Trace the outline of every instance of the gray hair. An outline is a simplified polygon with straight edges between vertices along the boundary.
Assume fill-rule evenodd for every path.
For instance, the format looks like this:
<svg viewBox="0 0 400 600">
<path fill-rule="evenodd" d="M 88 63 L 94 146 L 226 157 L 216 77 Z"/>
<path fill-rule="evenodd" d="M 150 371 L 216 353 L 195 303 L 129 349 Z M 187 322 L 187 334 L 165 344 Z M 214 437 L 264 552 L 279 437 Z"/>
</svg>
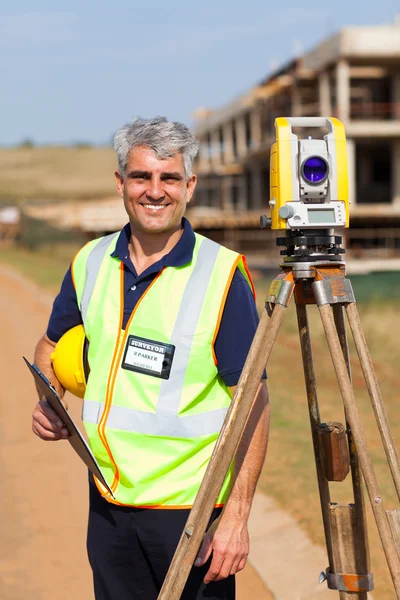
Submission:
<svg viewBox="0 0 400 600">
<path fill-rule="evenodd" d="M 147 147 L 153 150 L 156 155 L 159 159 L 169 158 L 178 153 L 182 153 L 185 175 L 188 179 L 192 173 L 192 166 L 193 160 L 198 151 L 199 143 L 187 126 L 181 123 L 168 121 L 166 117 L 159 116 L 151 119 L 147 119 L 139 117 L 135 118 L 132 122 L 125 125 L 118 130 L 114 137 L 114 148 L 117 154 L 119 170 L 122 176 L 125 176 L 126 167 L 128 162 L 129 154 L 132 148 L 140 146 Z"/>
</svg>

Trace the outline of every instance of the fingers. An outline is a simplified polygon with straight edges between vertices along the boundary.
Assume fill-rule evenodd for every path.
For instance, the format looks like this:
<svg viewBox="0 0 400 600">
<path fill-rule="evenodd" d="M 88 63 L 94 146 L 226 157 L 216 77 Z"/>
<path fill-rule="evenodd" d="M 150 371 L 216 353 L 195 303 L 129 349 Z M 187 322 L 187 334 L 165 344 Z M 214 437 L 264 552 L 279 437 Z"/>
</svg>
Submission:
<svg viewBox="0 0 400 600">
<path fill-rule="evenodd" d="M 224 556 L 214 551 L 212 560 L 209 568 L 203 580 L 206 585 L 212 581 L 218 581 L 228 576 L 230 572 L 230 568 L 228 568 L 228 564 L 225 564 Z"/>
<path fill-rule="evenodd" d="M 234 573 L 231 574 L 233 574 L 238 572 L 242 570 L 243 570 L 246 565 L 247 561 L 247 554 L 246 556 L 242 558 L 239 562 L 238 566 Z"/>
<path fill-rule="evenodd" d="M 233 575 L 244 569 L 245 566 L 247 561 L 247 556 L 241 557 L 243 556 L 239 556 L 233 563 L 230 571 L 230 575 Z"/>
<path fill-rule="evenodd" d="M 42 439 L 48 441 L 52 440 L 65 439 L 69 437 L 68 431 L 63 423 L 55 412 L 51 408 L 46 401 L 39 401 L 36 406 L 32 416 L 32 429 L 35 434 Z"/>
<path fill-rule="evenodd" d="M 45 415 L 47 419 L 55 425 L 62 424 L 62 423 L 56 412 L 54 411 L 46 401 L 41 401 L 37 403 L 36 408 L 36 409 L 40 415 L 41 414 Z"/>
<path fill-rule="evenodd" d="M 213 556 L 209 569 L 204 578 L 204 583 L 209 583 L 212 581 L 219 581 L 226 578 L 230 575 L 233 575 L 243 569 L 247 560 L 247 554 L 241 551 L 237 552 L 228 549 L 219 552 L 214 549 Z"/>
<path fill-rule="evenodd" d="M 212 535 L 206 534 L 204 538 L 196 559 L 194 563 L 195 566 L 201 566 L 205 564 L 209 558 L 211 554 L 212 550 Z"/>
</svg>

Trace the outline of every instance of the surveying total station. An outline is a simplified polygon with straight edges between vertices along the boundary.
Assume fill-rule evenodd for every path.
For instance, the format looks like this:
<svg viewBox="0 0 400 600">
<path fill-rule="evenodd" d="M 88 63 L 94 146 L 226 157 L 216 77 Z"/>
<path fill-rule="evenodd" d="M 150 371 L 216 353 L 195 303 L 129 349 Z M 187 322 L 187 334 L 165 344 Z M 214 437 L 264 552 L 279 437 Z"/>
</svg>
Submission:
<svg viewBox="0 0 400 600">
<path fill-rule="evenodd" d="M 334 228 L 349 228 L 348 171 L 345 131 L 342 123 L 336 119 L 312 118 L 277 118 L 275 122 L 276 132 L 276 141 L 271 148 L 270 169 L 270 199 L 271 217 L 261 216 L 261 228 L 270 227 L 274 230 L 284 230 L 286 234 L 285 238 L 277 238 L 277 244 L 288 248 L 280 253 L 286 256 L 285 262 L 314 262 L 318 260 L 340 261 L 345 249 L 340 247 L 341 238 L 333 233 Z M 291 129 L 295 127 L 324 127 L 329 130 L 323 139 L 314 139 L 310 136 L 300 141 Z"/>
<path fill-rule="evenodd" d="M 312 119 L 312 123 L 319 124 L 328 128 L 328 133 L 323 140 L 313 139 L 309 136 L 300 141 L 292 131 L 292 127 L 300 126 L 311 119 L 293 118 L 277 118 L 276 123 L 276 141 L 271 148 L 270 169 L 271 176 L 270 180 L 272 229 L 286 229 L 297 230 L 301 228 L 314 229 L 322 227 L 349 227 L 348 186 L 348 174 L 345 131 L 342 124 L 336 119 Z"/>
<path fill-rule="evenodd" d="M 370 564 L 363 488 L 365 484 L 396 594 L 400 600 L 400 509 L 385 510 L 376 475 L 368 450 L 352 386 L 345 318 L 345 313 L 349 323 L 395 488 L 400 502 L 400 463 L 369 352 L 361 326 L 351 283 L 345 276 L 345 252 L 339 231 L 349 226 L 348 173 L 345 132 L 342 123 L 334 118 L 276 118 L 276 141 L 271 148 L 270 171 L 270 216 L 262 215 L 260 222 L 262 230 L 268 227 L 285 234 L 277 239 L 282 258 L 280 272 L 271 283 L 256 333 L 233 398 L 204 477 L 159 596 L 159 600 L 176 600 L 180 598 L 200 545 L 227 471 L 233 459 L 283 318 L 292 296 L 295 301 L 318 485 L 329 564 L 321 573 L 319 580 L 338 592 L 341 600 L 367 600 L 367 594 L 374 588 Z M 321 422 L 307 307 L 314 304 L 318 307 L 343 402 L 344 422 Z M 341 482 L 351 473 L 353 497 L 348 504 L 331 502 L 330 482 Z M 293 132 L 294 127 L 309 135 L 310 129 L 328 131 L 321 139 L 307 136 L 300 140 Z"/>
</svg>

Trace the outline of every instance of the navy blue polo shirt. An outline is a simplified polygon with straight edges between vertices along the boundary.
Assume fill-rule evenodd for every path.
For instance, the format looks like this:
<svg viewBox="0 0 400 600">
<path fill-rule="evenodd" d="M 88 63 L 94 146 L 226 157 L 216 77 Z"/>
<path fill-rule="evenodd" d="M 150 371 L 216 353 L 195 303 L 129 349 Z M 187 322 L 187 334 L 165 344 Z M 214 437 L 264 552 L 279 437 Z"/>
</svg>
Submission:
<svg viewBox="0 0 400 600">
<path fill-rule="evenodd" d="M 233 386 L 237 384 L 259 320 L 253 296 L 247 281 L 239 269 L 236 269 L 230 286 L 214 348 L 217 360 L 218 371 L 227 386 Z M 123 327 L 124 329 L 137 302 L 160 271 L 165 267 L 171 266 L 176 267 L 183 266 L 192 260 L 195 243 L 195 236 L 189 221 L 184 218 L 182 222 L 183 228 L 182 236 L 172 250 L 138 276 L 129 255 L 128 243 L 131 235 L 129 222 L 121 231 L 114 251 L 111 255 L 112 259 L 124 262 L 124 310 Z M 78 305 L 70 267 L 64 278 L 59 295 L 55 299 L 46 334 L 52 342 L 57 342 L 65 332 L 77 325 L 82 324 L 82 318 Z"/>
</svg>

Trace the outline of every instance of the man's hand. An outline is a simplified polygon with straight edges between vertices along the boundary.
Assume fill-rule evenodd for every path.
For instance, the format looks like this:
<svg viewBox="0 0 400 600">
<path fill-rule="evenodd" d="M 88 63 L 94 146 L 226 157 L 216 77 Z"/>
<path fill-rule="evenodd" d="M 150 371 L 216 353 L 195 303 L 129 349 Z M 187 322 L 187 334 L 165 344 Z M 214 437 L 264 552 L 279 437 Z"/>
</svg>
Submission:
<svg viewBox="0 0 400 600">
<path fill-rule="evenodd" d="M 249 538 L 247 528 L 247 521 L 239 517 L 232 519 L 223 513 L 213 522 L 205 536 L 197 557 L 195 562 L 195 566 L 202 566 L 208 559 L 212 552 L 212 558 L 210 567 L 204 578 L 204 583 L 221 580 L 242 570 L 245 566 L 249 550 Z"/>
<path fill-rule="evenodd" d="M 221 580 L 242 570 L 245 566 L 249 550 L 249 539 L 247 527 L 247 523 L 258 478 L 264 461 L 268 437 L 269 415 L 269 405 L 267 388 L 263 380 L 259 386 L 254 402 L 238 447 L 234 462 L 234 480 L 230 495 L 219 518 L 215 520 L 206 534 L 195 562 L 195 566 L 203 566 L 212 553 L 211 565 L 204 578 L 205 583 Z M 230 388 L 233 397 L 236 388 Z"/>
<path fill-rule="evenodd" d="M 32 430 L 37 436 L 46 441 L 55 441 L 61 439 L 66 439 L 69 437 L 69 433 L 63 423 L 55 412 L 45 400 L 42 400 L 37 403 L 32 416 Z M 65 408 L 67 408 L 65 401 L 63 401 Z"/>
<path fill-rule="evenodd" d="M 40 400 L 36 405 L 35 409 L 32 416 L 32 430 L 37 436 L 46 441 L 55 441 L 61 439 L 67 439 L 69 434 L 63 423 L 55 412 L 45 400 Z M 52 368 L 51 355 L 57 343 L 51 341 L 45 333 L 37 344 L 35 351 L 34 362 L 41 370 L 47 378 L 53 385 L 61 398 L 65 392 L 56 378 Z M 67 403 L 63 400 L 64 407 L 67 409 Z M 38 389 L 39 398 L 41 398 L 40 390 Z"/>
</svg>

